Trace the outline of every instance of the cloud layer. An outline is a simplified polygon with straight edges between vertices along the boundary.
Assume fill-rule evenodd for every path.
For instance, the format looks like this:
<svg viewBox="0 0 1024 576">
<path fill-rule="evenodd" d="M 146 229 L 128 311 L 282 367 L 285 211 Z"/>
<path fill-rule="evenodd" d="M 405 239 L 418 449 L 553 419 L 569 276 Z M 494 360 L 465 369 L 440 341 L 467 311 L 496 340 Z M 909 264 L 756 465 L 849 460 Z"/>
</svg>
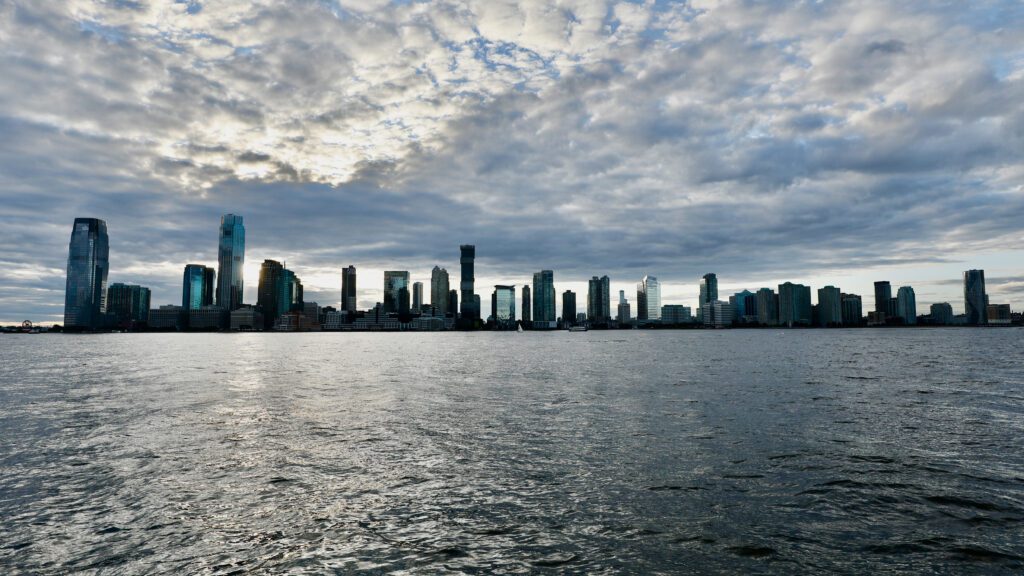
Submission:
<svg viewBox="0 0 1024 576">
<path fill-rule="evenodd" d="M 581 281 L 594 273 L 632 282 L 648 271 L 668 282 L 690 283 L 710 269 L 753 288 L 770 280 L 854 274 L 853 290 L 897 267 L 957 266 L 980 255 L 1021 249 L 1024 208 L 1024 67 L 1024 10 L 1018 2 L 618 2 L 540 2 L 137 1 L 41 3 L 17 0 L 0 5 L 0 254 L 0 320 L 60 320 L 67 241 L 74 216 L 104 217 L 111 231 L 112 280 L 149 284 L 158 303 L 180 300 L 180 270 L 187 261 L 214 263 L 216 224 L 223 211 L 246 216 L 250 270 L 264 258 L 288 259 L 322 303 L 335 303 L 342 265 L 365 268 L 363 303 L 377 299 L 380 269 L 412 269 L 423 281 L 435 262 L 456 271 L 458 243 L 477 243 L 481 282 L 525 281 L 536 268 L 554 268 L 558 279 Z M 1019 286 L 994 284 L 994 301 L 1001 298 L 1022 305 Z M 956 290 L 935 281 L 936 298 L 957 299 Z"/>
</svg>

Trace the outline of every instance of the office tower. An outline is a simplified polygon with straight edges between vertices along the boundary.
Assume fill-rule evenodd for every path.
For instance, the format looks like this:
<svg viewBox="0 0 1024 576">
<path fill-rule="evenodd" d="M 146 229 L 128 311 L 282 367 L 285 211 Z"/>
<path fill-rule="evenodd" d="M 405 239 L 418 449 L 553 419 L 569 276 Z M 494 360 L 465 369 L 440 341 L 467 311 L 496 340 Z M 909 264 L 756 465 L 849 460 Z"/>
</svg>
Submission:
<svg viewBox="0 0 1024 576">
<path fill-rule="evenodd" d="M 778 314 L 777 301 L 775 292 L 769 288 L 761 288 L 756 292 L 757 304 L 757 320 L 758 324 L 766 326 L 773 326 L 778 324 L 779 315 Z"/>
<path fill-rule="evenodd" d="M 630 306 L 625 296 L 624 290 L 620 290 L 617 311 L 617 322 L 622 323 L 628 323 L 631 319 L 631 313 Z"/>
<path fill-rule="evenodd" d="M 847 326 L 857 326 L 863 324 L 863 313 L 862 300 L 861 296 L 854 294 L 841 294 L 841 311 L 843 324 Z"/>
<path fill-rule="evenodd" d="M 423 282 L 413 282 L 412 297 L 412 311 L 415 313 L 420 313 L 423 307 Z"/>
<path fill-rule="evenodd" d="M 944 325 L 948 325 L 953 323 L 953 311 L 951 305 L 948 303 L 935 303 L 930 306 L 930 319 L 933 324 Z"/>
<path fill-rule="evenodd" d="M 67 268 L 64 320 L 64 328 L 74 330 L 93 330 L 100 327 L 105 307 L 109 266 L 109 243 L 106 224 L 103 220 L 92 218 L 75 218 L 69 244 L 69 252 Z"/>
<path fill-rule="evenodd" d="M 408 292 L 409 286 L 409 271 L 384 271 L 384 291 L 383 312 L 386 314 L 399 312 L 399 302 L 400 292 L 404 287 Z"/>
<path fill-rule="evenodd" d="M 692 312 L 689 306 L 677 305 L 663 305 L 661 311 L 661 322 L 668 325 L 675 325 L 689 323 L 692 321 Z"/>
<path fill-rule="evenodd" d="M 506 285 L 496 285 L 492 297 L 492 316 L 497 326 L 501 328 L 511 328 L 515 326 L 516 316 L 516 309 L 515 287 Z"/>
<path fill-rule="evenodd" d="M 985 284 L 984 270 L 972 270 L 964 271 L 963 277 L 965 308 L 966 323 L 970 325 L 980 325 L 988 323 L 987 311 L 988 301 Z"/>
<path fill-rule="evenodd" d="M 398 296 L 398 306 L 397 311 L 399 315 L 404 316 L 408 315 L 410 312 L 410 292 L 408 287 L 403 286 L 399 289 Z"/>
<path fill-rule="evenodd" d="M 564 325 L 571 325 L 575 322 L 577 313 L 576 294 L 570 290 L 563 291 L 562 300 L 562 319 Z"/>
<path fill-rule="evenodd" d="M 990 304 L 986 306 L 987 310 L 986 315 L 988 324 L 993 325 L 1010 325 L 1012 322 L 1012 311 L 1009 304 Z"/>
<path fill-rule="evenodd" d="M 458 294 L 457 290 L 451 289 L 453 290 L 449 290 L 448 297 L 448 313 L 453 319 L 457 318 L 459 307 Z"/>
<path fill-rule="evenodd" d="M 818 302 L 818 326 L 837 326 L 843 324 L 842 305 L 842 298 L 840 289 L 832 286 L 827 286 L 817 290 Z"/>
<path fill-rule="evenodd" d="M 708 327 L 721 328 L 730 326 L 735 318 L 733 307 L 729 302 L 716 300 L 702 304 L 702 316 L 703 324 Z"/>
<path fill-rule="evenodd" d="M 606 323 L 611 320 L 610 307 L 610 280 L 608 276 L 604 276 L 600 278 L 594 275 L 589 282 L 588 293 L 588 307 L 587 312 L 589 321 L 593 323 Z"/>
<path fill-rule="evenodd" d="M 883 323 L 892 315 L 891 310 L 891 284 L 887 281 L 876 281 L 874 284 L 874 291 L 875 305 L 874 310 L 876 323 Z"/>
<path fill-rule="evenodd" d="M 278 316 L 288 311 L 280 309 L 282 284 L 283 267 L 281 263 L 268 259 L 262 263 L 259 278 L 257 300 L 257 306 L 261 311 L 265 329 L 271 329 Z"/>
<path fill-rule="evenodd" d="M 532 294 L 533 300 L 532 320 L 535 327 L 553 328 L 557 326 L 556 301 L 555 289 L 553 283 L 553 270 L 543 270 L 534 274 Z"/>
<path fill-rule="evenodd" d="M 304 307 L 303 292 L 303 287 L 301 281 L 290 269 L 283 268 L 280 283 L 281 287 L 279 291 L 280 298 L 278 306 L 279 315 L 287 312 L 302 311 Z"/>
<path fill-rule="evenodd" d="M 347 312 L 353 313 L 357 311 L 358 306 L 357 287 L 357 272 L 355 266 L 352 265 L 342 270 L 341 310 Z"/>
<path fill-rule="evenodd" d="M 812 316 L 811 305 L 810 287 L 795 283 L 787 282 L 778 286 L 779 304 L 779 324 L 790 327 L 797 325 L 810 325 Z"/>
<path fill-rule="evenodd" d="M 214 285 L 215 271 L 212 267 L 196 264 L 189 264 L 184 267 L 182 301 L 182 309 L 198 309 L 204 306 L 214 305 Z"/>
<path fill-rule="evenodd" d="M 442 317 L 446 316 L 448 312 L 449 276 L 446 269 L 435 266 L 432 271 L 431 278 L 431 305 L 437 308 L 437 314 Z"/>
<path fill-rule="evenodd" d="M 245 244 L 245 230 L 242 217 L 231 214 L 222 216 L 219 232 L 219 240 L 216 305 L 228 311 L 238 308 L 243 304 L 243 275 Z"/>
<path fill-rule="evenodd" d="M 524 285 L 522 291 L 522 306 L 521 319 L 523 323 L 530 323 L 532 320 L 531 312 L 532 308 L 532 295 L 530 287 L 528 285 Z"/>
<path fill-rule="evenodd" d="M 637 321 L 660 320 L 661 316 L 661 307 L 660 284 L 656 277 L 646 275 L 637 285 Z"/>
<path fill-rule="evenodd" d="M 718 287 L 716 274 L 712 273 L 708 273 L 702 277 L 700 285 L 700 305 L 718 300 Z"/>
<path fill-rule="evenodd" d="M 904 286 L 899 288 L 897 292 L 896 315 L 905 325 L 913 325 L 917 323 L 916 300 L 915 293 L 912 287 Z"/>
<path fill-rule="evenodd" d="M 134 285 L 128 285 L 121 283 L 114 283 L 109 286 L 106 302 L 107 314 L 117 327 L 128 327 L 140 324 L 145 324 L 148 320 L 150 305 L 150 288 Z"/>
<path fill-rule="evenodd" d="M 757 308 L 756 295 L 748 290 L 744 290 L 729 297 L 729 302 L 733 309 L 734 318 L 738 321 L 743 321 L 746 319 L 752 320 L 756 318 L 757 312 Z"/>
<path fill-rule="evenodd" d="M 475 245 L 460 245 L 460 251 L 461 277 L 460 284 L 462 307 L 461 314 L 464 319 L 474 320 L 479 318 L 479 310 L 476 306 L 476 301 L 474 291 L 474 277 Z"/>
</svg>

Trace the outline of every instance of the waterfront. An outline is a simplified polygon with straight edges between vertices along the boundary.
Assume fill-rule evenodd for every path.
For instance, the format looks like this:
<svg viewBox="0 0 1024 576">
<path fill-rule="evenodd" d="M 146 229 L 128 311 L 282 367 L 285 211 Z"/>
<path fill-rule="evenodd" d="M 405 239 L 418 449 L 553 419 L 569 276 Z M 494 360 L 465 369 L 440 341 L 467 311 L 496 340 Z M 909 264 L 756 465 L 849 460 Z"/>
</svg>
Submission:
<svg viewBox="0 0 1024 576">
<path fill-rule="evenodd" d="M 6 523 L 0 561 L 6 572 L 223 573 L 246 569 L 264 573 L 337 571 L 660 573 L 928 572 L 993 574 L 1024 571 L 1024 331 L 1017 329 L 596 331 L 586 333 L 300 334 L 140 334 L 4 336 L 0 348 L 0 513 Z"/>
</svg>

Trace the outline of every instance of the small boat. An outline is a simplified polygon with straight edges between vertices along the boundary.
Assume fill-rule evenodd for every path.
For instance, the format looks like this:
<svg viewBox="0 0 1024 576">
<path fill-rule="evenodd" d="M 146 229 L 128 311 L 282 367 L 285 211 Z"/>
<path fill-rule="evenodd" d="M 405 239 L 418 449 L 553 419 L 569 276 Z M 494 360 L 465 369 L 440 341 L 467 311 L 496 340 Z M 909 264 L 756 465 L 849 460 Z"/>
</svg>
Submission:
<svg viewBox="0 0 1024 576">
<path fill-rule="evenodd" d="M 589 329 L 585 326 L 573 326 L 569 328 L 570 333 L 571 332 L 585 332 Z"/>
</svg>

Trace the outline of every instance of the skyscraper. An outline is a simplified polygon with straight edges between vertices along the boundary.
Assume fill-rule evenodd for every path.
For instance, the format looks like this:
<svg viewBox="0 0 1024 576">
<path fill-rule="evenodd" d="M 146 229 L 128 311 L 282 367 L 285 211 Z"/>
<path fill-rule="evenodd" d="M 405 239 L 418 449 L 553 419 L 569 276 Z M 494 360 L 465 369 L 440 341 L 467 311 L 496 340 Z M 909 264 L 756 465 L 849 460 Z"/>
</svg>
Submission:
<svg viewBox="0 0 1024 576">
<path fill-rule="evenodd" d="M 630 305 L 626 299 L 624 290 L 620 290 L 618 303 L 616 320 L 620 323 L 626 323 L 631 321 L 631 314 Z"/>
<path fill-rule="evenodd" d="M 841 294 L 842 318 L 843 324 L 847 326 L 858 326 L 863 324 L 863 309 L 861 296 L 854 294 Z"/>
<path fill-rule="evenodd" d="M 212 267 L 198 264 L 189 264 L 184 267 L 182 298 L 182 309 L 199 309 L 205 306 L 211 306 L 214 302 L 214 293 L 215 271 Z"/>
<path fill-rule="evenodd" d="M 101 327 L 102 315 L 106 310 L 105 303 L 109 265 L 109 243 L 106 224 L 103 220 L 92 218 L 75 218 L 69 245 L 69 253 L 67 265 L 64 323 L 65 328 L 73 330 L 92 330 Z"/>
<path fill-rule="evenodd" d="M 415 313 L 420 313 L 423 306 L 423 282 L 413 282 L 412 297 L 412 311 Z"/>
<path fill-rule="evenodd" d="M 454 320 L 457 316 L 459 308 L 459 302 L 458 291 L 453 289 L 449 290 L 448 297 L 448 312 Z"/>
<path fill-rule="evenodd" d="M 769 288 L 761 288 L 756 292 L 757 300 L 757 318 L 758 324 L 766 326 L 773 326 L 778 324 L 777 296 L 773 290 Z"/>
<path fill-rule="evenodd" d="M 384 271 L 384 294 L 383 311 L 385 314 L 399 312 L 400 298 L 400 293 L 403 288 L 408 292 L 410 276 L 408 271 Z"/>
<path fill-rule="evenodd" d="M 963 278 L 965 307 L 966 323 L 972 325 L 980 325 L 988 323 L 987 311 L 988 299 L 986 292 L 984 270 L 972 270 L 964 271 Z"/>
<path fill-rule="evenodd" d="M 543 270 L 534 274 L 532 295 L 533 299 L 532 321 L 535 327 L 552 328 L 556 327 L 556 298 L 553 280 L 553 270 Z"/>
<path fill-rule="evenodd" d="M 106 301 L 107 313 L 115 325 L 119 327 L 129 327 L 141 324 L 145 324 L 148 320 L 150 305 L 150 289 L 142 286 L 116 283 L 110 285 Z"/>
<path fill-rule="evenodd" d="M 437 314 L 443 317 L 449 312 L 448 305 L 449 281 L 449 275 L 446 269 L 435 266 L 432 271 L 431 278 L 431 303 L 437 310 Z"/>
<path fill-rule="evenodd" d="M 787 282 L 778 286 L 779 304 L 779 324 L 790 327 L 797 325 L 810 325 L 812 316 L 811 304 L 810 287 L 800 284 L 795 284 Z"/>
<path fill-rule="evenodd" d="M 610 307 L 610 280 L 608 276 L 604 276 L 600 278 L 594 275 L 589 282 L 588 291 L 588 308 L 587 313 L 589 321 L 597 324 L 609 322 L 611 320 Z"/>
<path fill-rule="evenodd" d="M 532 308 L 532 295 L 530 287 L 528 285 L 524 285 L 522 291 L 522 306 L 521 319 L 523 323 L 530 323 L 532 320 L 531 312 Z"/>
<path fill-rule="evenodd" d="M 914 325 L 917 323 L 916 298 L 913 288 L 908 286 L 903 286 L 898 289 L 897 293 L 896 316 L 906 325 Z"/>
<path fill-rule="evenodd" d="M 837 326 L 843 324 L 842 303 L 842 298 L 840 289 L 832 286 L 828 286 L 818 289 L 818 324 L 821 326 Z"/>
<path fill-rule="evenodd" d="M 357 272 L 355 266 L 352 265 L 342 270 L 341 310 L 347 312 L 353 313 L 357 311 L 358 306 L 357 295 Z"/>
<path fill-rule="evenodd" d="M 876 281 L 874 284 L 874 293 L 875 305 L 874 309 L 875 315 L 875 322 L 880 324 L 885 322 L 892 315 L 891 310 L 891 300 L 892 296 L 890 283 L 887 281 Z"/>
<path fill-rule="evenodd" d="M 261 310 L 264 322 L 264 329 L 272 329 L 278 316 L 288 311 L 280 309 L 281 299 L 283 269 L 282 263 L 268 259 L 262 263 L 259 278 L 257 300 L 257 306 Z"/>
<path fill-rule="evenodd" d="M 242 217 L 231 214 L 222 216 L 219 232 L 218 266 L 217 281 L 217 298 L 216 305 L 228 311 L 239 308 L 243 302 L 243 275 L 245 244 L 245 230 Z"/>
<path fill-rule="evenodd" d="M 710 303 L 718 300 L 718 287 L 716 274 L 712 273 L 708 273 L 702 277 L 700 285 L 700 300 L 699 304 L 702 306 L 706 303 Z"/>
<path fill-rule="evenodd" d="M 930 306 L 930 319 L 933 324 L 942 325 L 952 324 L 954 317 L 952 307 L 949 303 L 935 303 Z"/>
<path fill-rule="evenodd" d="M 496 285 L 492 297 L 492 316 L 497 326 L 501 328 L 514 328 L 516 319 L 515 286 Z"/>
<path fill-rule="evenodd" d="M 570 290 L 566 290 L 562 296 L 562 316 L 563 324 L 567 325 L 571 325 L 575 324 L 577 311 L 576 294 Z"/>
<path fill-rule="evenodd" d="M 461 312 L 463 318 L 470 320 L 478 319 L 480 310 L 476 309 L 474 289 L 474 277 L 475 245 L 460 245 L 460 251 L 461 277 L 460 281 Z"/>
<path fill-rule="evenodd" d="M 637 286 L 637 318 L 638 322 L 648 320 L 660 320 L 661 316 L 661 307 L 660 284 L 656 277 L 646 275 Z"/>
</svg>

